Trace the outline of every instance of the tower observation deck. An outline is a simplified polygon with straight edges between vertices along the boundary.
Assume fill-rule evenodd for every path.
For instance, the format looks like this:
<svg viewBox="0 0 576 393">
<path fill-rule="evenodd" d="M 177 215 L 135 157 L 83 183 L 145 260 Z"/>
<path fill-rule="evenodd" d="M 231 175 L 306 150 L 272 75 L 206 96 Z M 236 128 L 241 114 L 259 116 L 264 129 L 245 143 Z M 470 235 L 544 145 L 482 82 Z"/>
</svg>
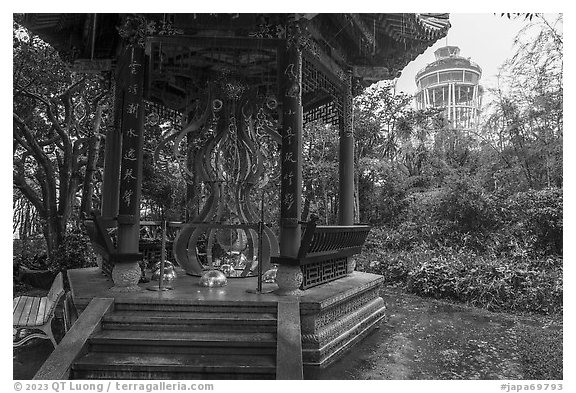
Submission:
<svg viewBox="0 0 576 393">
<path fill-rule="evenodd" d="M 468 59 L 460 56 L 460 49 L 455 46 L 444 46 L 435 51 L 436 60 L 418 72 L 415 78 L 418 89 L 415 98 L 417 109 L 423 109 L 427 107 L 446 108 L 447 117 L 455 128 L 465 129 L 472 129 L 476 127 L 480 111 L 483 88 L 478 84 L 482 73 L 481 67 Z"/>
</svg>

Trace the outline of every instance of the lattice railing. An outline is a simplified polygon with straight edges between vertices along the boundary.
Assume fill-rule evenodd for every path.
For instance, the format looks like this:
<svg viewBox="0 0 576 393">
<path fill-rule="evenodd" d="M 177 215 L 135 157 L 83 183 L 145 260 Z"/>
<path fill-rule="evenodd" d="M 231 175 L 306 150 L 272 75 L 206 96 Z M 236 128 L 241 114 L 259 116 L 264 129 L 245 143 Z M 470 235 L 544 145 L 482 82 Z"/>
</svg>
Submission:
<svg viewBox="0 0 576 393">
<path fill-rule="evenodd" d="M 305 289 L 340 278 L 347 276 L 347 258 L 344 257 L 320 262 L 307 264 L 300 267 L 303 274 L 303 280 L 301 288 Z"/>
</svg>

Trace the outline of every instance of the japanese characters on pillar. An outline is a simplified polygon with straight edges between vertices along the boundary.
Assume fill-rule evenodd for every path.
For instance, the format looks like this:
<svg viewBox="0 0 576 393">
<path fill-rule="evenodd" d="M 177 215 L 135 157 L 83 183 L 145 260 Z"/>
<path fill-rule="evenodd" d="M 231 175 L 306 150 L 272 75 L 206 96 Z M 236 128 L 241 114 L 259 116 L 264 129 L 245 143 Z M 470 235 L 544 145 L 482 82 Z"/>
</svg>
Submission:
<svg viewBox="0 0 576 393">
<path fill-rule="evenodd" d="M 301 198 L 302 164 L 301 160 L 302 130 L 302 104 L 301 100 L 302 80 L 302 48 L 299 40 L 300 28 L 297 22 L 290 22 L 287 31 L 287 49 L 281 58 L 280 67 L 280 90 L 283 102 L 282 130 L 281 169 L 281 226 L 286 227 L 297 227 L 301 206 Z"/>
<path fill-rule="evenodd" d="M 354 148 L 353 125 L 353 104 L 352 81 L 352 73 L 349 71 L 347 75 L 346 89 L 343 93 L 343 115 L 340 122 L 339 171 L 339 225 L 352 225 L 354 221 Z"/>
<path fill-rule="evenodd" d="M 144 49 L 137 47 L 129 47 L 127 55 L 129 59 L 124 72 L 124 97 L 122 109 L 122 148 L 121 165 L 119 215 L 132 216 L 138 221 L 139 211 L 140 176 L 142 161 L 143 123 L 144 110 L 142 98 L 144 66 Z"/>
<path fill-rule="evenodd" d="M 344 114 L 343 125 L 343 136 L 347 138 L 353 137 L 353 75 L 352 70 L 348 70 L 346 74 L 346 90 L 344 93 L 344 101 L 343 110 Z"/>
</svg>

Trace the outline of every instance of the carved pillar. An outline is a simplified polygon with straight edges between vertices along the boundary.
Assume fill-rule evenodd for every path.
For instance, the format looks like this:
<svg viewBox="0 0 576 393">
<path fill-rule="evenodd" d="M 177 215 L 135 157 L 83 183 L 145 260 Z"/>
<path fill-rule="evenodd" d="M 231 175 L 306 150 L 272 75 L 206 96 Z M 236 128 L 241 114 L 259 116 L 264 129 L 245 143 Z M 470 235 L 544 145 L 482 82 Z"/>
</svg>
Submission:
<svg viewBox="0 0 576 393">
<path fill-rule="evenodd" d="M 102 199 L 101 214 L 103 218 L 110 219 L 116 218 L 118 211 L 120 176 L 121 146 L 121 139 L 120 120 L 122 105 L 122 99 L 121 90 L 116 83 L 115 88 L 114 126 L 106 132 L 104 164 L 104 169 L 102 187 Z"/>
<path fill-rule="evenodd" d="M 121 132 L 122 136 L 119 209 L 118 220 L 118 253 L 134 254 L 139 252 L 139 240 L 140 202 L 142 179 L 143 135 L 144 116 L 143 99 L 144 65 L 145 56 L 143 48 L 135 46 L 128 46 L 125 50 L 121 64 L 122 90 Z M 137 285 L 141 274 L 138 262 L 132 262 L 124 263 L 120 261 L 114 267 L 112 274 L 114 284 L 113 291 L 131 291 L 140 289 Z"/>
<path fill-rule="evenodd" d="M 339 153 L 339 225 L 352 225 L 354 222 L 354 147 L 353 124 L 353 107 L 352 84 L 352 74 L 350 71 L 347 76 L 347 85 L 343 97 L 343 115 L 340 121 Z"/>
<path fill-rule="evenodd" d="M 287 28 L 286 50 L 279 50 L 279 97 L 283 102 L 282 125 L 281 173 L 280 242 L 280 255 L 293 257 L 297 256 L 300 245 L 301 231 L 298 221 L 301 213 L 302 179 L 302 160 L 301 156 L 302 148 L 303 121 L 302 108 L 302 54 L 300 25 L 296 22 L 290 22 Z M 281 265 L 277 272 L 278 293 L 287 294 L 297 293 L 302 281 L 302 274 L 299 267 Z"/>
</svg>

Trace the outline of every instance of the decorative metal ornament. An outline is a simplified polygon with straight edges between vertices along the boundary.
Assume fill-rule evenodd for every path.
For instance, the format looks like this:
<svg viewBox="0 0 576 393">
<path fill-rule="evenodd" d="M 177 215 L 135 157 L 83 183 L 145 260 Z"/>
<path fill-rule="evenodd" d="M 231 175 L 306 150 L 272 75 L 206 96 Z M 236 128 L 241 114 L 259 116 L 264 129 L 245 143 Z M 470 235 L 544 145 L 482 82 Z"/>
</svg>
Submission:
<svg viewBox="0 0 576 393">
<path fill-rule="evenodd" d="M 228 264 L 221 264 L 219 270 L 223 272 L 227 278 L 231 276 L 234 275 L 235 271 L 234 267 L 232 265 Z"/>
<path fill-rule="evenodd" d="M 174 269 L 174 267 L 173 263 L 167 260 L 165 262 L 165 269 L 172 268 L 170 269 Z M 154 269 L 153 270 L 155 271 L 159 269 L 160 269 L 161 265 L 161 260 L 154 265 Z"/>
<path fill-rule="evenodd" d="M 270 110 L 276 110 L 278 105 L 278 104 L 277 100 L 273 97 L 269 97 L 267 100 L 266 105 Z"/>
<path fill-rule="evenodd" d="M 151 112 L 147 117 L 146 120 L 146 124 L 149 125 L 154 126 L 158 124 L 160 120 L 159 114 L 155 112 Z"/>
<path fill-rule="evenodd" d="M 234 80 L 228 82 L 223 86 L 224 94 L 225 92 L 227 98 L 234 100 L 238 100 L 244 92 L 246 90 L 246 86 L 244 86 L 241 82 Z"/>
<path fill-rule="evenodd" d="M 273 266 L 273 267 L 264 273 L 262 277 L 262 281 L 265 283 L 275 283 L 276 281 L 276 279 L 278 268 L 277 266 Z"/>
<path fill-rule="evenodd" d="M 168 136 L 161 144 L 162 148 L 170 145 L 180 168 L 195 177 L 196 184 L 200 184 L 204 197 L 198 199 L 199 207 L 197 215 L 181 228 L 174 242 L 174 254 L 177 262 L 188 274 L 201 276 L 207 270 L 223 270 L 231 277 L 245 277 L 254 276 L 258 265 L 259 237 L 257 226 L 259 209 L 257 196 L 265 185 L 279 175 L 276 143 L 281 141 L 271 108 L 278 104 L 268 98 L 257 95 L 256 89 L 249 90 L 240 83 L 241 79 L 232 72 L 227 72 L 211 86 L 202 105 L 205 109 L 203 114 L 188 124 L 175 136 Z M 268 269 L 270 255 L 278 254 L 278 242 L 272 230 L 266 226 L 263 231 L 262 253 L 263 271 Z M 189 149 L 189 140 L 194 142 L 194 149 Z"/>
<path fill-rule="evenodd" d="M 217 112 L 221 110 L 223 105 L 223 104 L 222 100 L 216 99 L 215 98 L 212 102 L 212 108 L 214 112 Z"/>
<path fill-rule="evenodd" d="M 78 122 L 79 122 L 83 121 L 87 113 L 86 110 L 86 108 L 83 102 L 79 102 L 81 103 L 76 104 L 74 108 L 74 114 Z"/>
<path fill-rule="evenodd" d="M 209 270 L 204 273 L 200 278 L 199 285 L 203 287 L 222 287 L 227 285 L 227 279 L 224 273 L 218 270 Z"/>
<path fill-rule="evenodd" d="M 164 270 L 163 280 L 164 284 L 171 284 L 176 278 L 177 277 L 175 269 L 172 267 L 165 267 Z M 156 281 L 160 280 L 160 269 L 158 269 L 153 272 L 151 280 Z"/>
</svg>

